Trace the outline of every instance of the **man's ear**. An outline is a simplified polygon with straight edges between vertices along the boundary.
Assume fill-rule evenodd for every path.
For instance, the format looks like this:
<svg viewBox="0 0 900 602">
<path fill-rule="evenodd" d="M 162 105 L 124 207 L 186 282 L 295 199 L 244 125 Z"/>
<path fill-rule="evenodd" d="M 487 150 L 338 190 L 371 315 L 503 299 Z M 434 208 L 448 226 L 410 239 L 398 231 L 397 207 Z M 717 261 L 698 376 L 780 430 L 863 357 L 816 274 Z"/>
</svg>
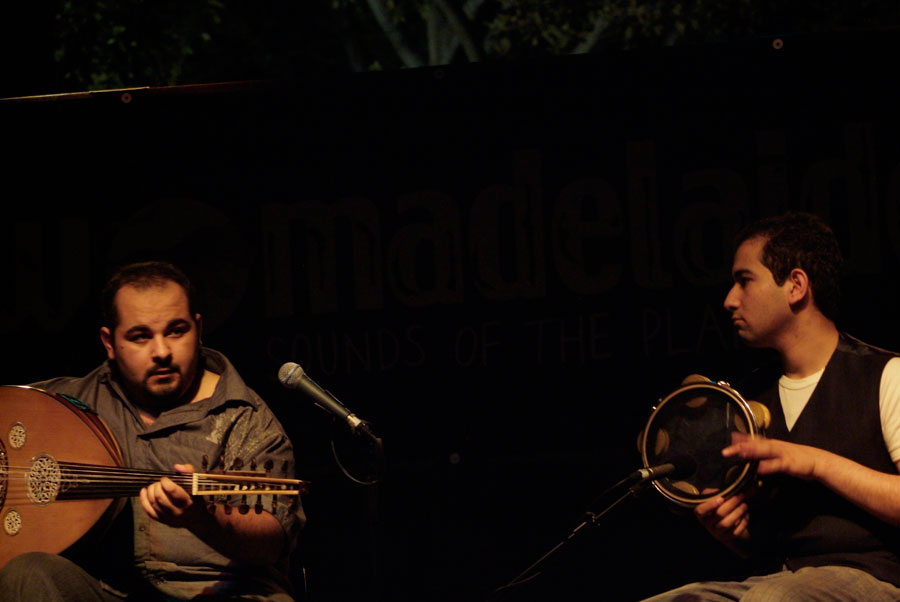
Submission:
<svg viewBox="0 0 900 602">
<path fill-rule="evenodd" d="M 790 284 L 788 301 L 791 305 L 795 305 L 805 300 L 812 301 L 812 293 L 808 276 L 805 271 L 799 268 L 795 268 L 791 272 L 788 278 Z"/>
<path fill-rule="evenodd" d="M 113 360 L 115 359 L 115 352 L 113 336 L 109 328 L 105 326 L 100 328 L 100 335 L 101 341 L 107 352 L 108 359 Z"/>
</svg>

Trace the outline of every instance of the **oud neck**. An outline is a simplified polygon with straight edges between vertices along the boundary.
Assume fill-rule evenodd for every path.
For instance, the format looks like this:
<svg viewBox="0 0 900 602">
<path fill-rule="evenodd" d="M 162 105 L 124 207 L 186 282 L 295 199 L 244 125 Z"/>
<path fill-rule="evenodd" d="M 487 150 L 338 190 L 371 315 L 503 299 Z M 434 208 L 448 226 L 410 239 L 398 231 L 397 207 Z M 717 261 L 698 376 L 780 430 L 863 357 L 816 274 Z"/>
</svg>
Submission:
<svg viewBox="0 0 900 602">
<path fill-rule="evenodd" d="M 137 496 L 142 489 L 166 476 L 193 496 L 222 496 L 299 495 L 305 483 L 299 480 L 274 478 L 260 473 L 175 473 L 148 470 L 88 465 L 75 463 L 60 463 L 60 479 L 58 499 L 88 499 Z"/>
</svg>

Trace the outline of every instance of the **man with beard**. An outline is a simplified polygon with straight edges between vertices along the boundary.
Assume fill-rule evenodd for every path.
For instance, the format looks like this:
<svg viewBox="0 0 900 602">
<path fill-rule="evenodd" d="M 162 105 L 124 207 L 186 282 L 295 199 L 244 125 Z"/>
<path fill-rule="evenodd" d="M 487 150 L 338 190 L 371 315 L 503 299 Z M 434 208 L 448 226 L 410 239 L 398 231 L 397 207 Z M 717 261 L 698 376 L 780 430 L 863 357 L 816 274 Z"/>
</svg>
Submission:
<svg viewBox="0 0 900 602">
<path fill-rule="evenodd" d="M 791 213 L 750 224 L 739 236 L 732 269 L 734 283 L 724 302 L 739 337 L 749 346 L 775 349 L 780 359 L 780 374 L 772 375 L 753 398 L 767 405 L 773 418 L 764 438 L 737 435 L 722 455 L 757 462 L 764 485 L 759 492 L 703 501 L 694 512 L 709 532 L 741 556 L 757 559 L 765 569 L 743 581 L 695 583 L 649 599 L 655 602 L 787 601 L 822 601 L 900 601 L 900 357 L 866 344 L 840 331 L 835 324 L 842 259 L 834 233 L 818 216 L 802 213 Z"/>
<path fill-rule="evenodd" d="M 127 467 L 167 472 L 191 473 L 197 465 L 206 473 L 252 465 L 289 471 L 276 476 L 292 478 L 293 449 L 281 425 L 260 397 L 247 386 L 224 355 L 201 345 L 202 317 L 196 310 L 192 285 L 179 269 L 164 262 L 146 262 L 123 267 L 109 281 L 102 294 L 103 321 L 100 335 L 108 360 L 84 378 L 57 378 L 34 385 L 82 401 L 107 423 L 122 449 Z M 0 573 L 0 599 L 9 602 L 16 600 L 105 601 L 127 599 L 154 600 L 186 599 L 291 601 L 290 584 L 286 571 L 297 533 L 306 520 L 297 496 L 263 496 L 255 510 L 239 511 L 224 499 L 210 506 L 202 499 L 195 498 L 167 476 L 144 488 L 117 518 L 101 547 L 73 553 L 71 557 L 32 552 L 15 557 Z"/>
</svg>

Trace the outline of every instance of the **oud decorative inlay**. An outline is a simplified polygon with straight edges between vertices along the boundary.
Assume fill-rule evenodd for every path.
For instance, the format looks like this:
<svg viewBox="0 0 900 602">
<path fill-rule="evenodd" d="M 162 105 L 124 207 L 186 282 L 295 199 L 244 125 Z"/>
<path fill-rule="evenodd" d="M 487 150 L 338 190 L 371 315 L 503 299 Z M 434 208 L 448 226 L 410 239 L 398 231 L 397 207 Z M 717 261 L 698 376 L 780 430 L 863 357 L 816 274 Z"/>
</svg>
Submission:
<svg viewBox="0 0 900 602">
<path fill-rule="evenodd" d="M 22 526 L 22 517 L 16 510 L 9 510 L 4 517 L 3 522 L 4 530 L 7 535 L 13 536 L 19 533 Z"/>
<path fill-rule="evenodd" d="M 24 426 L 21 422 L 17 422 L 10 427 L 8 435 L 10 446 L 15 449 L 20 449 L 26 444 L 26 430 Z"/>
</svg>

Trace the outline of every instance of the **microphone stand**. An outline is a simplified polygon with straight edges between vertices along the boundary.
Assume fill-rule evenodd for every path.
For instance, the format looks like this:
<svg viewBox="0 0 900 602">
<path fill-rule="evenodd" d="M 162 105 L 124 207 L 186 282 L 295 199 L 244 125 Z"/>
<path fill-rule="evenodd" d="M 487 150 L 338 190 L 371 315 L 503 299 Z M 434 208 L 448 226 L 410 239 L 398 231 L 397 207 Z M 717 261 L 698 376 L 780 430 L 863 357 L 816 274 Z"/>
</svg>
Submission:
<svg viewBox="0 0 900 602">
<path fill-rule="evenodd" d="M 333 435 L 330 442 L 334 461 L 345 477 L 354 483 L 366 487 L 363 496 L 363 508 L 369 545 L 369 558 L 371 583 L 370 587 L 376 594 L 373 600 L 382 600 L 384 595 L 381 530 L 379 514 L 380 510 L 379 488 L 385 473 L 385 458 L 383 440 L 372 431 L 367 421 L 360 421 L 356 426 L 352 427 L 350 436 L 353 442 L 366 449 L 370 455 L 368 466 L 364 469 L 365 475 L 356 475 L 342 462 Z"/>
<path fill-rule="evenodd" d="M 626 499 L 635 495 L 650 479 L 635 482 L 621 495 L 609 503 L 598 512 L 585 511 L 585 519 L 577 526 L 562 540 L 508 583 L 496 589 L 487 601 L 501 600 L 503 595 L 513 588 L 529 582 L 538 577 L 541 573 L 540 568 L 552 557 L 572 541 L 589 526 L 596 526 L 599 520 L 610 511 Z M 629 475 L 603 492 L 591 503 L 591 507 L 597 504 L 600 500 L 633 480 L 633 476 Z"/>
</svg>

